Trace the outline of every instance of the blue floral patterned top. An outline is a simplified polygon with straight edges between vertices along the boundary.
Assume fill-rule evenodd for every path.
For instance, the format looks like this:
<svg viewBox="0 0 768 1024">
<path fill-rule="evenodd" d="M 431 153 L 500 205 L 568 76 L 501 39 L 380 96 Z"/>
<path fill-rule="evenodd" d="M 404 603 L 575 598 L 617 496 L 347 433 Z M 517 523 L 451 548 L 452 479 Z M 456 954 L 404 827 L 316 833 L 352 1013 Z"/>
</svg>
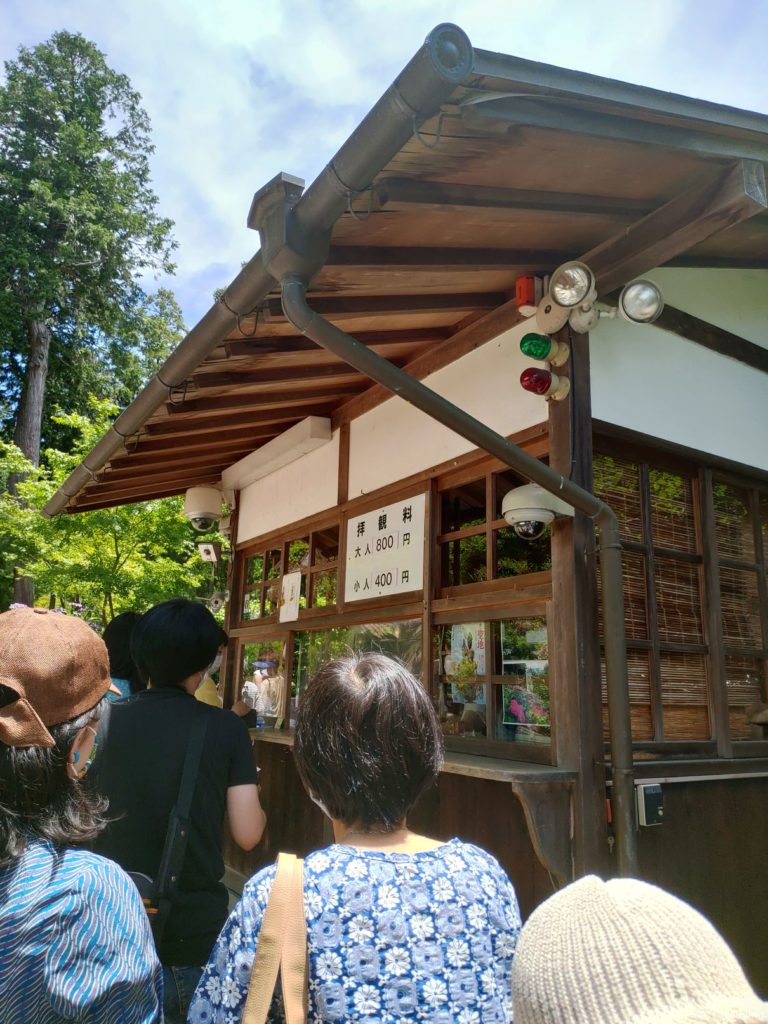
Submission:
<svg viewBox="0 0 768 1024">
<path fill-rule="evenodd" d="M 513 886 L 496 860 L 485 851 L 455 839 L 433 850 L 412 854 L 365 850 L 338 844 L 310 855 L 305 861 L 304 892 L 310 967 L 308 1023 L 353 1021 L 374 1024 L 506 1024 L 511 1021 L 511 964 L 520 928 L 520 917 Z M 257 873 L 246 885 L 243 895 L 217 940 L 190 1007 L 188 1024 L 240 1024 L 262 918 L 275 874 L 274 865 Z M 273 1024 L 284 1021 L 279 995 L 274 998 L 268 1019 Z"/>
</svg>

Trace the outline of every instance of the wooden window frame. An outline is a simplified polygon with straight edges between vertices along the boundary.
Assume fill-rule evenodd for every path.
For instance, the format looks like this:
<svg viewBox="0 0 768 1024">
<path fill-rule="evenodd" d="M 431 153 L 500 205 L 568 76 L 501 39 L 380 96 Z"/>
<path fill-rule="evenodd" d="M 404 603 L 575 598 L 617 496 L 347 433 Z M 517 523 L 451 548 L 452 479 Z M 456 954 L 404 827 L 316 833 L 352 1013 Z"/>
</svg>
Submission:
<svg viewBox="0 0 768 1024">
<path fill-rule="evenodd" d="M 768 703 L 768 553 L 765 549 L 760 522 L 760 497 L 768 497 L 768 478 L 735 472 L 732 464 L 724 465 L 697 452 L 694 458 L 676 454 L 668 445 L 656 448 L 653 444 L 628 439 L 623 431 L 620 436 L 599 433 L 594 438 L 594 458 L 604 455 L 636 463 L 640 471 L 640 500 L 643 542 L 622 540 L 623 550 L 643 556 L 646 568 L 646 609 L 648 620 L 649 640 L 627 639 L 627 651 L 647 651 L 649 655 L 649 687 L 655 735 L 659 735 L 662 699 L 659 660 L 660 653 L 690 653 L 704 657 L 706 687 L 712 735 L 709 740 L 634 740 L 632 749 L 659 757 L 687 754 L 703 758 L 715 756 L 720 758 L 765 757 L 768 752 L 768 740 L 731 740 L 726 689 L 725 657 L 734 655 L 754 656 L 763 663 L 763 698 Z M 698 565 L 704 644 L 674 644 L 659 641 L 655 607 L 654 569 L 657 557 L 670 557 Z M 649 470 L 658 469 L 683 476 L 691 482 L 698 555 L 653 547 L 649 526 L 650 506 L 648 483 Z M 720 566 L 751 570 L 757 573 L 763 648 L 749 651 L 723 643 L 720 592 Z M 754 563 L 718 556 L 712 485 L 720 481 L 750 493 L 756 559 Z"/>
</svg>

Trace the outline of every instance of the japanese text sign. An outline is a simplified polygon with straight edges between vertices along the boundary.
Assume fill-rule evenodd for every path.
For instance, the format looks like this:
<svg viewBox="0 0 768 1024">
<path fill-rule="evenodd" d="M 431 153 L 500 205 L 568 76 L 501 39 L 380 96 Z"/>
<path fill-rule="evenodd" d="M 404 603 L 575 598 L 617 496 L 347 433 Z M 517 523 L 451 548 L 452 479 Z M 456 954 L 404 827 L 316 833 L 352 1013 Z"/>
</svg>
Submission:
<svg viewBox="0 0 768 1024">
<path fill-rule="evenodd" d="M 423 571 L 426 497 L 424 493 L 348 520 L 344 601 L 348 602 L 423 589 Z"/>
</svg>

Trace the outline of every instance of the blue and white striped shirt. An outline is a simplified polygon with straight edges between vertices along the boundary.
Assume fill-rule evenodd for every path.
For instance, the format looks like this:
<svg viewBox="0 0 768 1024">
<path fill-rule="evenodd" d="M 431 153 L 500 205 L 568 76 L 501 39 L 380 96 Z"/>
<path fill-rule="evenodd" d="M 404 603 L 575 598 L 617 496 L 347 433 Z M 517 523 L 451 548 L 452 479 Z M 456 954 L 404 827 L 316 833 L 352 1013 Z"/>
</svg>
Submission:
<svg viewBox="0 0 768 1024">
<path fill-rule="evenodd" d="M 145 912 L 134 884 L 118 865 L 89 851 L 70 848 L 58 849 L 49 843 L 33 840 L 17 863 L 0 870 L 0 1014 L 3 1024 L 53 1024 L 64 1020 L 93 1024 L 159 1024 L 162 1020 L 162 975 Z"/>
</svg>

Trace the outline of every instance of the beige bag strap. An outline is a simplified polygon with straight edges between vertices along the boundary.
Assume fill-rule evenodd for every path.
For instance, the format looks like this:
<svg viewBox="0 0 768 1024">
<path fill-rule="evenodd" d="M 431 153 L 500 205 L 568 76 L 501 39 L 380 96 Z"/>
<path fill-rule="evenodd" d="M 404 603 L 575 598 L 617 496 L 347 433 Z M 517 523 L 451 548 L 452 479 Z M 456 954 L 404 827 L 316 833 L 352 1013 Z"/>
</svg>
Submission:
<svg viewBox="0 0 768 1024">
<path fill-rule="evenodd" d="M 290 854 L 281 853 L 278 857 L 276 873 L 263 919 L 241 1024 L 265 1024 L 271 1003 L 279 969 L 287 1024 L 306 1024 L 308 976 L 306 919 L 304 911 L 303 888 L 303 861 Z"/>
</svg>

